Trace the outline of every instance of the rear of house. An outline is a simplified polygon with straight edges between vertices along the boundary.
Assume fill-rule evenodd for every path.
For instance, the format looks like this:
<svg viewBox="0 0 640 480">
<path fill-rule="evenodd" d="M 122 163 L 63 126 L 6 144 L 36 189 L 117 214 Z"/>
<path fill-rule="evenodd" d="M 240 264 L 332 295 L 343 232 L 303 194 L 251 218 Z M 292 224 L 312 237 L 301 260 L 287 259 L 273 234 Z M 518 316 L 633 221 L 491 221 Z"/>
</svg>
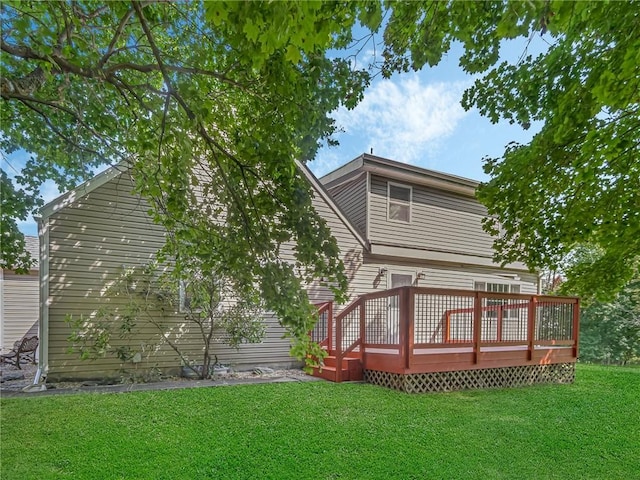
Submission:
<svg viewBox="0 0 640 480">
<path fill-rule="evenodd" d="M 349 282 L 350 299 L 402 286 L 447 288 L 533 294 L 538 293 L 538 277 L 521 264 L 512 264 L 502 268 L 492 262 L 492 238 L 482 230 L 481 222 L 486 212 L 474 197 L 478 182 L 411 166 L 369 155 L 363 155 L 319 180 L 302 165 L 300 170 L 312 186 L 314 206 L 327 222 L 339 245 Z M 42 245 L 41 289 L 42 347 L 43 365 L 50 379 L 105 378 L 154 371 L 177 374 L 181 361 L 170 348 L 159 341 L 158 331 L 141 330 L 130 346 L 139 354 L 126 363 L 114 358 L 85 361 L 68 352 L 71 329 L 65 321 L 67 315 L 92 319 L 101 305 L 114 301 L 104 293 L 123 267 L 147 264 L 163 244 L 165 231 L 150 220 L 147 203 L 132 192 L 133 184 L 128 172 L 112 168 L 43 208 L 40 228 Z M 242 369 L 257 365 L 288 366 L 294 362 L 289 353 L 289 341 L 282 338 L 284 331 L 274 316 L 267 313 L 265 317 L 267 328 L 263 343 L 242 345 L 238 351 L 220 343 L 214 346 L 218 361 Z M 166 331 L 184 350 L 197 356 L 202 347 L 195 334 L 185 329 L 184 319 L 178 314 L 164 316 Z M 318 281 L 308 286 L 310 300 L 316 304 L 332 300 L 331 295 Z M 346 305 L 334 305 L 333 311 L 338 314 Z M 392 302 L 384 308 L 400 310 Z"/>
<path fill-rule="evenodd" d="M 474 197 L 479 182 L 404 164 L 372 155 L 365 154 L 319 179 L 354 226 L 364 237 L 368 245 L 363 264 L 377 266 L 375 282 L 367 278 L 362 293 L 408 285 L 417 286 L 520 293 L 539 293 L 539 277 L 521 263 L 513 263 L 502 268 L 493 262 L 492 237 L 482 229 L 482 220 L 486 215 L 486 210 Z"/>
<path fill-rule="evenodd" d="M 577 355 L 578 299 L 539 296 L 539 278 L 520 263 L 512 263 L 501 268 L 493 262 L 492 237 L 481 228 L 487 212 L 474 198 L 478 183 L 468 179 L 428 170 L 365 154 L 323 177 L 321 181 L 368 243 L 362 267 L 377 266 L 377 292 L 371 290 L 330 320 L 332 316 L 322 307 L 319 325 L 312 335 L 330 351 L 325 369 L 315 373 L 331 380 L 360 379 L 409 392 L 572 381 Z"/>
</svg>

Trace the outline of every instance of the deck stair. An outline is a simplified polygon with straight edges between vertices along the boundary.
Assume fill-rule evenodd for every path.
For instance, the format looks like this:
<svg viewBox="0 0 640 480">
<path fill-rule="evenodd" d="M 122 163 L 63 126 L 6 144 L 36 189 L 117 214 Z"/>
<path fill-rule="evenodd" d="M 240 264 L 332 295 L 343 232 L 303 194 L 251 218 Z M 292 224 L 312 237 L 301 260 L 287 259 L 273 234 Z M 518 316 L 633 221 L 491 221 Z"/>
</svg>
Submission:
<svg viewBox="0 0 640 480">
<path fill-rule="evenodd" d="M 363 371 L 361 359 L 356 356 L 347 356 L 342 359 L 342 365 L 339 372 L 337 364 L 338 363 L 336 355 L 337 352 L 333 351 L 324 359 L 324 366 L 313 368 L 313 376 L 325 379 L 333 382 L 348 381 L 359 381 L 363 380 Z"/>
</svg>

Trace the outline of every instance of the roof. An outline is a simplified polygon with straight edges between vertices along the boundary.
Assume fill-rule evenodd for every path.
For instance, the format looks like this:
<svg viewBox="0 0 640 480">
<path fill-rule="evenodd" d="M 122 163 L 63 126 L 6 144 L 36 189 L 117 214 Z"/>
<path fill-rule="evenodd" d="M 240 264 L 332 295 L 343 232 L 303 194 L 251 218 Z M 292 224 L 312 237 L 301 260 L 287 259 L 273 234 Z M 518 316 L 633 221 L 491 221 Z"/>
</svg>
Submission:
<svg viewBox="0 0 640 480">
<path fill-rule="evenodd" d="M 39 254 L 40 249 L 39 242 L 39 238 L 35 236 L 24 235 L 24 250 L 17 253 L 21 254 L 26 251 L 30 254 L 31 258 L 34 262 L 28 270 L 30 271 L 35 270 L 35 271 L 39 270 L 40 263 L 39 260 L 40 255 Z M 10 272 L 13 270 L 9 269 L 10 270 L 6 270 Z"/>
<path fill-rule="evenodd" d="M 357 158 L 320 178 L 320 182 L 329 190 L 345 182 L 353 179 L 364 171 L 368 171 L 392 179 L 435 188 L 456 193 L 467 196 L 474 197 L 480 182 L 470 179 L 450 174 L 427 169 L 380 157 L 368 154 L 363 154 Z"/>
<path fill-rule="evenodd" d="M 39 250 L 40 250 L 38 237 L 34 236 L 29 236 L 25 235 L 24 240 L 25 238 L 25 247 L 35 261 L 31 269 L 35 270 L 39 269 Z"/>
<path fill-rule="evenodd" d="M 57 211 L 72 203 L 78 199 L 90 193 L 99 187 L 103 185 L 113 178 L 129 170 L 127 165 L 120 163 L 109 167 L 105 170 L 73 189 L 63 194 L 41 207 L 40 212 L 41 219 L 46 219 Z"/>
</svg>

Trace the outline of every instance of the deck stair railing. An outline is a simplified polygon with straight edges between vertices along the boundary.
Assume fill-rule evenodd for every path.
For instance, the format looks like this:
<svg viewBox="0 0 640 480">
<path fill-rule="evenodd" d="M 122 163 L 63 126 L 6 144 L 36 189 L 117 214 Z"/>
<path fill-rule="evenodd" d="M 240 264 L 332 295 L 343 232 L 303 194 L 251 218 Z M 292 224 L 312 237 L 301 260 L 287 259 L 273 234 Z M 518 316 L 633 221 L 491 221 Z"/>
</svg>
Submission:
<svg viewBox="0 0 640 480">
<path fill-rule="evenodd" d="M 577 356 L 579 302 L 577 298 L 414 287 L 400 287 L 393 289 L 363 295 L 344 308 L 333 318 L 332 303 L 318 304 L 318 322 L 310 337 L 327 349 L 329 356 L 325 361 L 329 373 L 324 376 L 338 382 L 359 377 L 358 370 L 375 370 L 401 374 L 510 366 L 525 364 L 572 362 Z"/>
</svg>

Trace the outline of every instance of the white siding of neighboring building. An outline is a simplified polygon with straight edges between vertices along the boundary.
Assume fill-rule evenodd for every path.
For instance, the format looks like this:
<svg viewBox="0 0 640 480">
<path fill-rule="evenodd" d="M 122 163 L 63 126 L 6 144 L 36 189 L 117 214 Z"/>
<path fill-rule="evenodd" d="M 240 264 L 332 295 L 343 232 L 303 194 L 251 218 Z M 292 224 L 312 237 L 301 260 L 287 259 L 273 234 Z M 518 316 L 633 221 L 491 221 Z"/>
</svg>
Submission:
<svg viewBox="0 0 640 480">
<path fill-rule="evenodd" d="M 3 271 L 0 280 L 0 311 L 2 316 L 1 327 L 1 337 L 2 351 L 6 352 L 12 349 L 14 343 L 28 334 L 33 335 L 38 335 L 37 328 L 39 313 L 39 307 L 38 303 L 39 295 L 38 272 L 33 270 L 30 274 L 18 275 L 11 272 Z"/>
<path fill-rule="evenodd" d="M 37 237 L 25 236 L 25 247 L 35 262 L 32 266 L 28 274 L 16 274 L 11 271 L 0 271 L 0 346 L 3 352 L 11 350 L 15 342 L 26 336 L 38 335 L 39 303 L 39 242 Z"/>
</svg>

